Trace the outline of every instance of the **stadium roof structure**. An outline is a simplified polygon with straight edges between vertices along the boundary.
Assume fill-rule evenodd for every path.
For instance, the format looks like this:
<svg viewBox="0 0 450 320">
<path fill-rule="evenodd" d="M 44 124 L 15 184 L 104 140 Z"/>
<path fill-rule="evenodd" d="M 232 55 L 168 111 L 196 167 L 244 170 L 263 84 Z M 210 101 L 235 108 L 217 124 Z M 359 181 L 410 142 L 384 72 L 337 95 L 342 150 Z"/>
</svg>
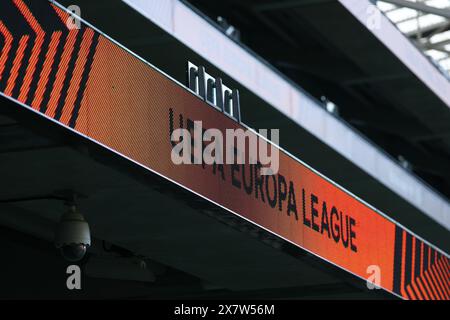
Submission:
<svg viewBox="0 0 450 320">
<path fill-rule="evenodd" d="M 377 6 L 399 29 L 403 33 L 415 43 L 419 49 L 425 53 L 450 80 L 450 0 L 384 0 L 382 1 L 377 1 Z"/>
</svg>

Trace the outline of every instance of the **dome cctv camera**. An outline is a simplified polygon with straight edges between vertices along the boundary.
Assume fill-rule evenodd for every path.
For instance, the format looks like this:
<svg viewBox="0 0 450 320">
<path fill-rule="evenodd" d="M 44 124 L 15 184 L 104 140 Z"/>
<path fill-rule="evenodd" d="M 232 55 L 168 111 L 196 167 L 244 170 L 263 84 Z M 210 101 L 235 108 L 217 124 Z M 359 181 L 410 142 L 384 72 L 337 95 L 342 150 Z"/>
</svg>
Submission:
<svg viewBox="0 0 450 320">
<path fill-rule="evenodd" d="M 56 230 L 55 239 L 55 246 L 60 249 L 63 257 L 67 260 L 73 262 L 81 260 L 84 256 L 91 242 L 89 226 L 82 214 L 76 211 L 76 207 L 72 205 L 67 213 L 63 214 Z"/>
</svg>

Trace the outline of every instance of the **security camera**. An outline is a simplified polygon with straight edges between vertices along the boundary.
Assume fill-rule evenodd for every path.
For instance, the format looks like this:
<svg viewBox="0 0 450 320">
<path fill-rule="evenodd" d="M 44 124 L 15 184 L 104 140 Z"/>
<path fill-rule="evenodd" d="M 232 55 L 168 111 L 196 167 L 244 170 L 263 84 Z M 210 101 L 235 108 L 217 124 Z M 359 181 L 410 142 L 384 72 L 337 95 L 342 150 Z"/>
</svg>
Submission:
<svg viewBox="0 0 450 320">
<path fill-rule="evenodd" d="M 55 246 L 60 249 L 62 256 L 67 260 L 73 262 L 81 260 L 85 256 L 87 249 L 91 244 L 90 232 L 88 224 L 81 213 L 77 212 L 76 207 L 71 205 L 68 212 L 62 215 L 61 219 L 57 227 L 55 237 Z"/>
</svg>

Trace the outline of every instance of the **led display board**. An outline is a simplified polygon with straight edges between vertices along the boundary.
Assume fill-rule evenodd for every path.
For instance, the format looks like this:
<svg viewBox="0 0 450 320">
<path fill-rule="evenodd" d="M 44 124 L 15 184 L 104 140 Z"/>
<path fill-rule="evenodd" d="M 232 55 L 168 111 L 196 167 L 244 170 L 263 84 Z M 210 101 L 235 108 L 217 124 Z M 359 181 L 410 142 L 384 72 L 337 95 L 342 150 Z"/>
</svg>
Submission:
<svg viewBox="0 0 450 320">
<path fill-rule="evenodd" d="M 448 255 L 421 239 L 283 150 L 280 153 L 278 174 L 261 176 L 259 164 L 220 164 L 175 165 L 171 159 L 172 143 L 170 139 L 172 132 L 178 128 L 192 129 L 194 121 L 202 121 L 203 128 L 232 129 L 248 129 L 205 102 L 184 87 L 84 22 L 78 27 L 68 22 L 72 19 L 64 9 L 45 0 L 3 0 L 0 5 L 0 93 L 22 103 L 20 107 L 28 107 L 89 138 L 148 169 L 161 175 L 237 215 L 314 254 L 362 278 L 367 278 L 374 265 L 381 273 L 381 287 L 407 299 L 450 299 L 450 261 Z"/>
</svg>

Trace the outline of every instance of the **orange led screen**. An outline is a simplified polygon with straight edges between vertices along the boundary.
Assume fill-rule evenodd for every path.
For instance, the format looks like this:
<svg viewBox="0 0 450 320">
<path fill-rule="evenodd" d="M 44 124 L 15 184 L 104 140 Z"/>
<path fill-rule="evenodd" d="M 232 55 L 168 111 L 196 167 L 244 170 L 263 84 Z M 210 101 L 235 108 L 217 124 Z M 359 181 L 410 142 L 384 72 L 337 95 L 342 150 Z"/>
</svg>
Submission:
<svg viewBox="0 0 450 320">
<path fill-rule="evenodd" d="M 267 176 L 259 175 L 259 165 L 174 165 L 170 156 L 172 148 L 170 135 L 177 127 L 189 128 L 193 121 L 202 121 L 203 128 L 231 129 L 246 128 L 231 119 L 129 52 L 85 24 L 79 29 L 67 28 L 68 13 L 45 0 L 4 0 L 0 5 L 0 92 L 15 99 L 106 146 L 150 169 L 175 181 L 191 190 L 287 240 L 363 278 L 368 278 L 368 266 L 379 266 L 381 273 L 381 287 L 408 299 L 450 299 L 450 263 L 448 255 L 432 247 L 284 152 L 280 151 L 280 168 L 278 174 Z"/>
</svg>

